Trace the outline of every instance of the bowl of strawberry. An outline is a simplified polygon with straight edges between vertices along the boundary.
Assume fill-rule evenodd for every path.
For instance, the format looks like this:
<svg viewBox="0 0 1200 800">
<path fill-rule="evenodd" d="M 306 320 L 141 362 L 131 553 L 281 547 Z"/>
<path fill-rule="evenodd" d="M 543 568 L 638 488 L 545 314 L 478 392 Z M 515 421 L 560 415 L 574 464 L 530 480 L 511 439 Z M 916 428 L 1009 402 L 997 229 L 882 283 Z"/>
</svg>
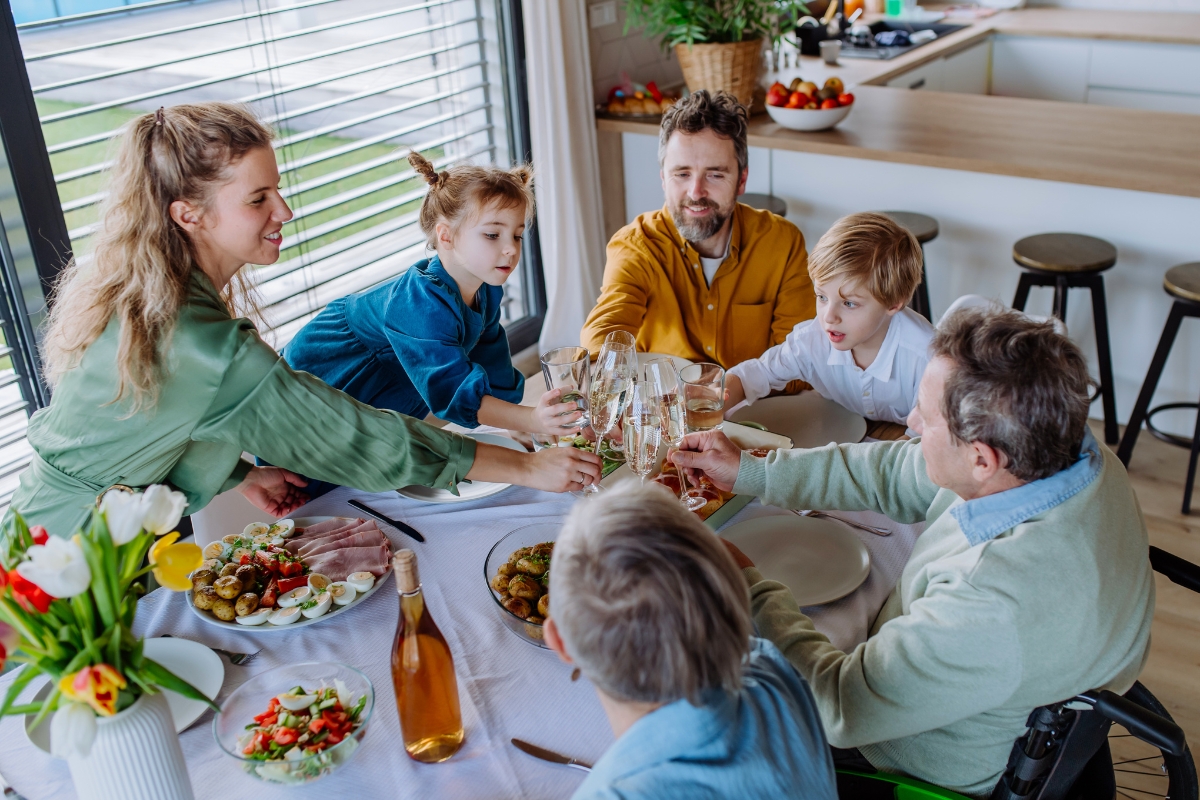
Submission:
<svg viewBox="0 0 1200 800">
<path fill-rule="evenodd" d="M 312 782 L 338 769 L 352 758 L 364 736 L 373 711 L 374 697 L 372 684 L 362 672 L 349 666 L 329 661 L 286 665 L 256 675 L 232 693 L 213 720 L 214 735 L 221 750 L 239 762 L 247 773 L 270 784 L 296 785 Z"/>
<path fill-rule="evenodd" d="M 786 128 L 804 131 L 817 131 L 832 128 L 844 119 L 851 111 L 855 100 L 854 95 L 846 92 L 843 82 L 838 78 L 831 76 L 819 90 L 814 83 L 797 78 L 793 80 L 790 86 L 777 82 L 770 87 L 767 97 L 767 111 L 773 121 Z"/>
</svg>

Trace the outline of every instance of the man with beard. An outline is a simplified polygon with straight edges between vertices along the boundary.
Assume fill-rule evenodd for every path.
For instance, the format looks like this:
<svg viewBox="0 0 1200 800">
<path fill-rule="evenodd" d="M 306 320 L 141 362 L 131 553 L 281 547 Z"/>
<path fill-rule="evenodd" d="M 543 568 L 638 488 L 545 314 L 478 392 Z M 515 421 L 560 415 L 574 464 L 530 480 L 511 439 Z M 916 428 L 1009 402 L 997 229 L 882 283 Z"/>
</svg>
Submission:
<svg viewBox="0 0 1200 800">
<path fill-rule="evenodd" d="M 659 161 L 666 203 L 663 209 L 643 214 L 615 234 L 609 244 L 601 295 L 581 331 L 581 344 L 596 354 L 610 331 L 623 330 L 635 335 L 638 351 L 661 353 L 732 367 L 782 342 L 797 323 L 815 317 L 815 298 L 808 273 L 805 243 L 801 231 L 781 217 L 737 203 L 748 181 L 747 112 L 730 93 L 700 90 L 665 111 L 660 130 Z"/>
</svg>

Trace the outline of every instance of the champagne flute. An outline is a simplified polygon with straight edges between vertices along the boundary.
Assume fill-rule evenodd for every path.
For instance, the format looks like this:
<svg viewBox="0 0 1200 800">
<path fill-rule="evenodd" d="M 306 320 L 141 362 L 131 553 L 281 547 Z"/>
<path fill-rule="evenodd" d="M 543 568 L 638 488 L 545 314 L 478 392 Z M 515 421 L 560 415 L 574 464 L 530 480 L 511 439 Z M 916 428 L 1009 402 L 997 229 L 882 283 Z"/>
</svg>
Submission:
<svg viewBox="0 0 1200 800">
<path fill-rule="evenodd" d="M 623 330 L 610 331 L 606 336 L 605 344 L 629 350 L 630 368 L 636 380 L 637 372 L 636 340 L 633 334 Z M 623 457 L 624 449 L 623 443 L 615 440 L 609 440 L 609 452 Z"/>
<path fill-rule="evenodd" d="M 634 378 L 629 359 L 633 354 L 627 347 L 605 343 L 602 347 L 591 376 L 589 402 L 590 424 L 597 437 L 594 452 L 603 459 L 602 452 L 603 440 L 620 421 L 629 386 Z M 584 486 L 583 492 L 587 494 L 599 492 L 599 482 Z"/>
<path fill-rule="evenodd" d="M 677 448 L 687 432 L 685 398 L 679 376 L 671 359 L 663 358 L 650 361 L 646 367 L 646 378 L 649 385 L 649 392 L 655 399 L 659 406 L 659 416 L 662 439 L 671 449 Z M 694 511 L 704 506 L 707 502 L 702 497 L 690 495 L 685 471 L 681 467 L 678 471 L 680 479 L 681 491 L 680 502 L 690 511 Z"/>
<path fill-rule="evenodd" d="M 661 436 L 660 412 L 656 398 L 652 397 L 646 383 L 632 383 L 629 392 L 629 400 L 624 417 L 623 433 L 628 464 L 632 471 L 639 476 L 641 485 L 656 465 Z"/>
</svg>

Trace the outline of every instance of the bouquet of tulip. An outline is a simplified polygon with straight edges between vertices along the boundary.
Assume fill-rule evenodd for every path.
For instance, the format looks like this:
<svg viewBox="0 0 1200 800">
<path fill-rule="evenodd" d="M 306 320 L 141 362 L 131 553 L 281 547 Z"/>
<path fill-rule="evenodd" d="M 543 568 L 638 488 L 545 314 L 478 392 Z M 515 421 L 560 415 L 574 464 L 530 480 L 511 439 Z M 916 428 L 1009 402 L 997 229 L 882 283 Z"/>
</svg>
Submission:
<svg viewBox="0 0 1200 800">
<path fill-rule="evenodd" d="M 177 592 L 189 588 L 188 574 L 203 563 L 199 546 L 179 543 L 176 528 L 186 503 L 184 495 L 157 484 L 140 493 L 114 489 L 107 492 L 86 526 L 70 539 L 52 537 L 40 526 L 28 527 L 19 514 L 13 512 L 0 535 L 0 667 L 7 657 L 27 665 L 15 678 L 0 706 L 0 714 L 36 714 L 35 725 L 55 711 L 51 727 L 52 751 L 61 756 L 88 754 L 96 731 L 96 715 L 111 716 L 130 706 L 141 695 L 165 688 L 215 707 L 204 694 L 143 654 L 143 641 L 132 634 L 138 599 L 144 591 L 142 576 L 152 571 L 159 584 Z M 18 705 L 14 702 L 25 687 L 41 673 L 53 680 L 52 692 L 41 702 Z"/>
</svg>

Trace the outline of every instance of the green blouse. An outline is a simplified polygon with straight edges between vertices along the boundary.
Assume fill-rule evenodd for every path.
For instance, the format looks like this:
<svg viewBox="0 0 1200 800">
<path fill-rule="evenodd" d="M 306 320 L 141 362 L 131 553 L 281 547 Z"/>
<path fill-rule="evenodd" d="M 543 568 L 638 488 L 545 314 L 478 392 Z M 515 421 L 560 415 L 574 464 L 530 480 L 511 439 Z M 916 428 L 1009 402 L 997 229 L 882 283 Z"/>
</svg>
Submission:
<svg viewBox="0 0 1200 800">
<path fill-rule="evenodd" d="M 99 338 L 87 348 L 79 365 L 61 378 L 50 405 L 31 417 L 27 437 L 36 455 L 11 502 L 30 524 L 42 524 L 55 535 L 69 536 L 81 525 L 101 492 L 115 484 L 138 487 L 167 482 L 187 495 L 189 515 L 204 507 L 217 494 L 239 485 L 252 465 L 242 459 L 243 450 L 309 477 L 378 493 L 413 483 L 451 489 L 464 477 L 474 461 L 475 441 L 402 415 L 364 405 L 306 373 L 293 371 L 246 319 L 232 319 L 208 278 L 197 271 L 166 351 L 167 374 L 155 406 L 130 415 L 128 402 L 113 403 L 117 394 L 116 357 L 120 324 L 114 319 Z"/>
</svg>

